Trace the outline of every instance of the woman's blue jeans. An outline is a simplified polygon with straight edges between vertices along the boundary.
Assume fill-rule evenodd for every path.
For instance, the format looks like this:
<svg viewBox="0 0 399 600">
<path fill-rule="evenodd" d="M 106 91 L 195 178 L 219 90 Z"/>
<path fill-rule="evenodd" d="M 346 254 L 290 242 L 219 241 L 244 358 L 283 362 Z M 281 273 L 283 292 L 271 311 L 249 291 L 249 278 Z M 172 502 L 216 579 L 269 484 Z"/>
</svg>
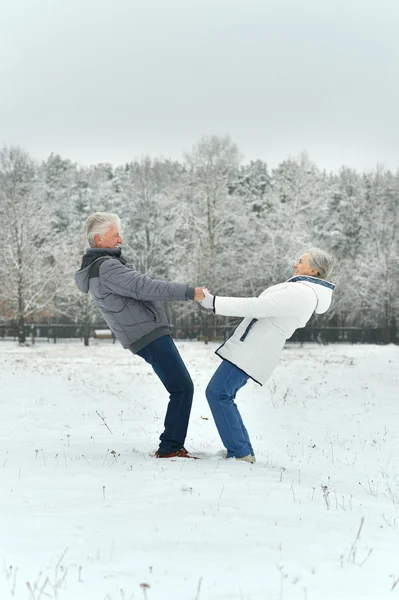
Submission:
<svg viewBox="0 0 399 600">
<path fill-rule="evenodd" d="M 237 406 L 234 401 L 238 390 L 246 384 L 249 378 L 247 374 L 233 364 L 223 360 L 210 381 L 206 390 L 206 396 L 214 418 L 217 429 L 224 445 L 227 450 L 227 458 L 234 457 L 239 458 L 248 455 L 254 455 L 254 453 L 248 433 L 245 427 Z"/>
</svg>

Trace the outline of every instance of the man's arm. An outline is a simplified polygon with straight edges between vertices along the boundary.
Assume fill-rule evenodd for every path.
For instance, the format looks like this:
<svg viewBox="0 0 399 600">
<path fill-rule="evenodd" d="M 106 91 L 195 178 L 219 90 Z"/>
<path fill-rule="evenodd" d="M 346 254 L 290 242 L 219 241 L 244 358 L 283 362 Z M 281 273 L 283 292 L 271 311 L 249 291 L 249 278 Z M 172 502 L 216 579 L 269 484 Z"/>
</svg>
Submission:
<svg viewBox="0 0 399 600">
<path fill-rule="evenodd" d="M 175 283 L 162 280 L 153 279 L 121 264 L 119 261 L 110 259 L 101 263 L 99 274 L 101 283 L 106 290 L 120 295 L 134 298 L 138 300 L 151 301 L 183 301 L 188 299 L 201 300 L 204 296 L 201 288 L 195 288 L 182 283 Z"/>
</svg>

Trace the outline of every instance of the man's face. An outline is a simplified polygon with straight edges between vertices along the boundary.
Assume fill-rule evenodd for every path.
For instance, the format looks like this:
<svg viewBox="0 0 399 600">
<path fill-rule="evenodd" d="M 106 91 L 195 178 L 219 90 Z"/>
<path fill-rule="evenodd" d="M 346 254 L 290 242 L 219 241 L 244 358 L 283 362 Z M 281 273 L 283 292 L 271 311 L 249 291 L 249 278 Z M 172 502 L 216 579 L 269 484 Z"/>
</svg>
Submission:
<svg viewBox="0 0 399 600">
<path fill-rule="evenodd" d="M 306 253 L 300 257 L 298 261 L 294 264 L 294 275 L 298 275 L 313 276 L 317 275 L 317 270 L 311 268 L 309 264 L 309 255 Z"/>
<path fill-rule="evenodd" d="M 96 247 L 105 248 L 118 248 L 123 242 L 122 238 L 119 231 L 119 227 L 115 224 L 111 224 L 103 235 L 96 234 L 94 237 L 96 243 Z"/>
</svg>

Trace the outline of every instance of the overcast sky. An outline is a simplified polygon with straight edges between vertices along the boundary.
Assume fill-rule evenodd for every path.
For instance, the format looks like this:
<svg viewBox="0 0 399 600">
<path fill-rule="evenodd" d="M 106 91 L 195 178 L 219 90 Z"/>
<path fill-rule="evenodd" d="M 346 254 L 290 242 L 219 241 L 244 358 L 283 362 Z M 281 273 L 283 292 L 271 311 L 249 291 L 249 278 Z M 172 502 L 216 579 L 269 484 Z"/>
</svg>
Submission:
<svg viewBox="0 0 399 600">
<path fill-rule="evenodd" d="M 319 167 L 336 170 L 343 164 L 360 169 L 372 169 L 378 163 L 395 170 L 399 167 L 399 0 L 0 0 L 0 143 L 19 145 L 41 160 L 53 151 L 85 165 L 97 162 L 121 163 L 146 154 L 180 159 L 204 134 L 230 134 L 247 160 L 261 158 L 272 167 L 288 156 L 296 156 L 304 149 Z"/>
</svg>

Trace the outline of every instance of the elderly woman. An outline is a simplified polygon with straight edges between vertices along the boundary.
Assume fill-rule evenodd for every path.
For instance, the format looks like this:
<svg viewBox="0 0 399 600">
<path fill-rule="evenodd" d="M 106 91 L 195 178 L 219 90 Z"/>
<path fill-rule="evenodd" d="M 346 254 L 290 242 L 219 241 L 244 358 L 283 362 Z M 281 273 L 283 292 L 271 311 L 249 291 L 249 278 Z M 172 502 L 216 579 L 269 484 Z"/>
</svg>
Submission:
<svg viewBox="0 0 399 600">
<path fill-rule="evenodd" d="M 335 285 L 327 280 L 332 268 L 332 258 L 325 252 L 317 248 L 312 248 L 304 253 L 294 265 L 294 275 L 286 282 L 267 288 L 258 298 L 238 298 L 214 296 L 204 289 L 205 299 L 200 303 L 206 308 L 212 308 L 215 314 L 244 318 L 233 334 L 215 353 L 223 359 L 206 388 L 206 396 L 222 441 L 227 451 L 227 458 L 233 457 L 252 463 L 256 462 L 249 436 L 234 400 L 239 389 L 243 387 L 251 377 L 259 385 L 266 383 L 278 363 L 281 352 L 287 339 L 291 337 L 296 329 L 304 327 L 314 312 L 321 314 L 326 312 L 330 306 Z"/>
</svg>

